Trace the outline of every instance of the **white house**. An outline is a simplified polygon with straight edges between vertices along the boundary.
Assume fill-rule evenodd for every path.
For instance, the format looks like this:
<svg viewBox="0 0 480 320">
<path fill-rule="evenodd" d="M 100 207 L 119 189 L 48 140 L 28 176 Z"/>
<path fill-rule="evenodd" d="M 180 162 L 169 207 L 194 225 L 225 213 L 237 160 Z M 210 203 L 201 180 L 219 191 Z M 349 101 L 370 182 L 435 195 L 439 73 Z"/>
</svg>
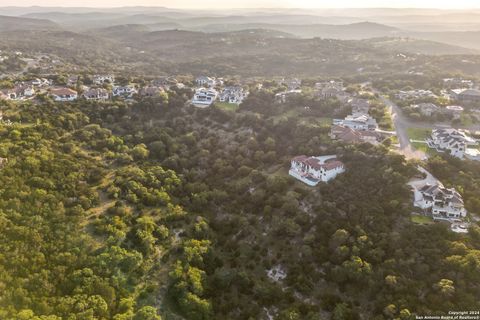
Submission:
<svg viewBox="0 0 480 320">
<path fill-rule="evenodd" d="M 105 100 L 109 99 L 109 93 L 106 89 L 100 88 L 90 88 L 84 92 L 82 96 L 86 99 L 89 100 Z"/>
<path fill-rule="evenodd" d="M 112 95 L 115 97 L 120 96 L 128 98 L 131 98 L 135 93 L 136 95 L 137 91 L 134 86 L 129 85 L 127 86 L 114 86 L 112 91 Z"/>
<path fill-rule="evenodd" d="M 426 184 L 419 188 L 414 188 L 414 206 L 419 208 L 431 214 L 434 220 L 456 220 L 464 218 L 467 214 L 462 197 L 454 188 L 446 188 L 439 182 L 436 184 Z"/>
<path fill-rule="evenodd" d="M 300 89 L 296 90 L 292 90 L 281 92 L 275 94 L 275 99 L 280 103 L 284 103 L 287 101 L 287 97 L 292 96 L 298 95 L 302 93 L 302 90 Z"/>
<path fill-rule="evenodd" d="M 79 94 L 75 91 L 71 89 L 67 88 L 53 88 L 55 89 L 51 89 L 50 94 L 55 101 L 73 101 L 77 99 Z"/>
<path fill-rule="evenodd" d="M 435 149 L 439 152 L 447 152 L 451 155 L 458 158 L 463 159 L 467 156 L 472 160 L 477 160 L 478 152 L 477 148 L 468 148 L 471 146 L 477 146 L 478 142 L 474 139 L 466 134 L 464 131 L 451 128 L 449 129 L 437 129 L 433 130 L 430 138 L 426 140 L 428 146 Z"/>
<path fill-rule="evenodd" d="M 192 104 L 202 106 L 208 106 L 210 105 L 217 99 L 218 93 L 217 91 L 213 89 L 200 88 L 195 91 L 195 92 L 194 96 L 192 100 Z"/>
<path fill-rule="evenodd" d="M 333 124 L 339 126 L 348 127 L 355 130 L 374 130 L 378 129 L 378 125 L 375 119 L 370 116 L 371 115 L 365 114 L 359 115 L 349 115 L 344 119 L 333 119 Z"/>
<path fill-rule="evenodd" d="M 322 156 L 316 157 L 309 157 L 302 155 L 303 156 L 298 156 L 292 159 L 289 174 L 299 180 L 310 186 L 315 186 L 320 182 L 327 182 L 335 178 L 339 174 L 344 172 L 345 168 L 343 163 L 337 159 L 335 155 Z"/>
<path fill-rule="evenodd" d="M 97 85 L 101 85 L 105 83 L 113 84 L 115 80 L 115 77 L 112 75 L 94 75 L 93 78 L 93 83 Z"/>
<path fill-rule="evenodd" d="M 238 86 L 230 86 L 232 87 L 227 87 L 220 93 L 219 97 L 219 101 L 224 102 L 226 102 L 234 104 L 241 104 L 246 97 L 248 96 L 248 92 L 243 89 L 242 87 Z"/>
<path fill-rule="evenodd" d="M 214 87 L 217 85 L 221 85 L 223 82 L 213 77 L 203 76 L 198 76 L 195 81 L 198 86 L 211 87 L 209 88 Z"/>
</svg>

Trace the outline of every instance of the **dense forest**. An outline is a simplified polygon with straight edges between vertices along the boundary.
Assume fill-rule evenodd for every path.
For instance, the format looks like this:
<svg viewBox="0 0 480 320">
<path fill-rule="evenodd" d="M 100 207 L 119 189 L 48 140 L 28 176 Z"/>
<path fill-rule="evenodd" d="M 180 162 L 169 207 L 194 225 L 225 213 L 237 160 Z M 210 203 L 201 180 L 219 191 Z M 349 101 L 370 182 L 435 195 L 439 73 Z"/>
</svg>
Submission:
<svg viewBox="0 0 480 320">
<path fill-rule="evenodd" d="M 0 156 L 7 159 L 0 171 L 0 307 L 0 318 L 25 320 L 84 319 L 147 320 L 170 319 L 266 319 L 269 314 L 275 319 L 413 319 L 415 314 L 445 313 L 451 310 L 479 310 L 480 229 L 474 225 L 468 235 L 452 234 L 444 224 L 418 225 L 410 221 L 411 192 L 406 184 L 417 172 L 415 166 L 383 145 L 348 145 L 332 142 L 328 136 L 329 126 L 320 119 L 349 113 L 333 101 L 288 100 L 284 105 L 275 102 L 274 95 L 265 91 L 253 92 L 235 112 L 214 107 L 199 109 L 185 105 L 190 91 L 177 89 L 157 98 L 147 98 L 135 103 L 80 101 L 60 104 L 45 98 L 39 103 L 2 103 L 3 118 L 11 120 L 0 125 Z M 307 187 L 288 176 L 290 158 L 298 155 L 338 154 L 348 171 L 332 182 L 313 188 Z M 441 179 L 461 191 L 471 212 L 480 212 L 478 164 L 463 163 L 447 157 L 430 159 L 429 169 Z"/>
</svg>

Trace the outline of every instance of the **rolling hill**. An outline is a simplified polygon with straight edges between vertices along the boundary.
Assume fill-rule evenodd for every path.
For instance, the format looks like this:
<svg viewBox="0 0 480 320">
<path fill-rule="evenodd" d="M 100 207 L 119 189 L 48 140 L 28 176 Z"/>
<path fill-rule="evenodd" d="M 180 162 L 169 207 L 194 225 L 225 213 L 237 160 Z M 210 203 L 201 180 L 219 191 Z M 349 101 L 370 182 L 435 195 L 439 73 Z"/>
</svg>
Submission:
<svg viewBox="0 0 480 320">
<path fill-rule="evenodd" d="M 36 19 L 20 17 L 4 16 L 0 16 L 0 32 L 12 31 L 27 30 L 61 30 L 61 27 L 57 24 L 51 21 L 43 19 Z"/>
</svg>

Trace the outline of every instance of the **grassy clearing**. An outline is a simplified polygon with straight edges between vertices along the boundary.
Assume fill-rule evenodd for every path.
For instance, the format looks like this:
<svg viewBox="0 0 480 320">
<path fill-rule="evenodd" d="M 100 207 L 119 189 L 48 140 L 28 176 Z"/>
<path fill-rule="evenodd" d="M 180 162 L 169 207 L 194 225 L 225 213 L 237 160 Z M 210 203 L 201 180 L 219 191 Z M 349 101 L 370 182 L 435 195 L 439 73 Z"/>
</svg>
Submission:
<svg viewBox="0 0 480 320">
<path fill-rule="evenodd" d="M 424 140 L 431 135 L 431 131 L 430 129 L 416 128 L 408 128 L 407 131 L 408 137 L 412 140 Z"/>
<path fill-rule="evenodd" d="M 220 109 L 228 111 L 236 111 L 239 107 L 239 105 L 231 103 L 223 102 L 215 102 L 215 106 Z"/>
<path fill-rule="evenodd" d="M 412 213 L 411 218 L 411 220 L 413 223 L 425 225 L 432 224 L 434 223 L 432 219 L 429 217 L 421 215 L 413 215 Z"/>
<path fill-rule="evenodd" d="M 431 135 L 431 131 L 430 129 L 418 128 L 408 128 L 407 131 L 408 136 L 410 140 L 423 141 Z M 438 153 L 433 149 L 429 148 L 427 144 L 426 143 L 418 142 L 411 142 L 413 148 L 417 150 L 422 151 L 431 156 L 432 156 Z"/>
</svg>

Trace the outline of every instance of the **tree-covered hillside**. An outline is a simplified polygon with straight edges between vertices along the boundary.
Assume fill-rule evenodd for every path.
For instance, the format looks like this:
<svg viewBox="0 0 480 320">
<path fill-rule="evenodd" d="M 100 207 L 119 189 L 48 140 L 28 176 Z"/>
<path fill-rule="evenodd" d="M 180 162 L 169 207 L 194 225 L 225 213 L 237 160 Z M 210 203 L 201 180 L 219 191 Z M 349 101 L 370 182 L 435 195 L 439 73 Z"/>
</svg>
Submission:
<svg viewBox="0 0 480 320">
<path fill-rule="evenodd" d="M 121 102 L 79 102 L 59 104 L 46 99 L 40 103 L 2 103 L 4 118 L 11 120 L 0 125 L 0 157 L 8 158 L 0 173 L 0 318 L 9 319 L 200 319 L 283 319 L 413 319 L 415 314 L 442 314 L 454 309 L 478 310 L 478 261 L 480 244 L 479 229 L 475 225 L 468 235 L 452 234 L 445 225 L 417 225 L 410 221 L 411 193 L 405 183 L 416 174 L 415 166 L 381 145 L 376 147 L 368 144 L 349 146 L 332 142 L 328 136 L 329 128 L 321 118 L 334 116 L 337 108 L 332 101 L 315 105 L 307 112 L 297 100 L 278 105 L 269 92 L 253 92 L 237 111 L 225 111 L 216 107 L 201 109 L 185 106 L 185 91 L 177 90 L 157 99 L 147 99 L 128 105 Z M 288 176 L 289 160 L 298 155 L 338 154 L 348 171 L 330 183 L 310 188 Z M 432 160 L 430 166 L 457 187 L 464 187 L 468 210 L 478 210 L 475 191 L 479 181 L 476 174 L 453 179 L 449 171 L 440 172 L 444 160 Z"/>
</svg>

